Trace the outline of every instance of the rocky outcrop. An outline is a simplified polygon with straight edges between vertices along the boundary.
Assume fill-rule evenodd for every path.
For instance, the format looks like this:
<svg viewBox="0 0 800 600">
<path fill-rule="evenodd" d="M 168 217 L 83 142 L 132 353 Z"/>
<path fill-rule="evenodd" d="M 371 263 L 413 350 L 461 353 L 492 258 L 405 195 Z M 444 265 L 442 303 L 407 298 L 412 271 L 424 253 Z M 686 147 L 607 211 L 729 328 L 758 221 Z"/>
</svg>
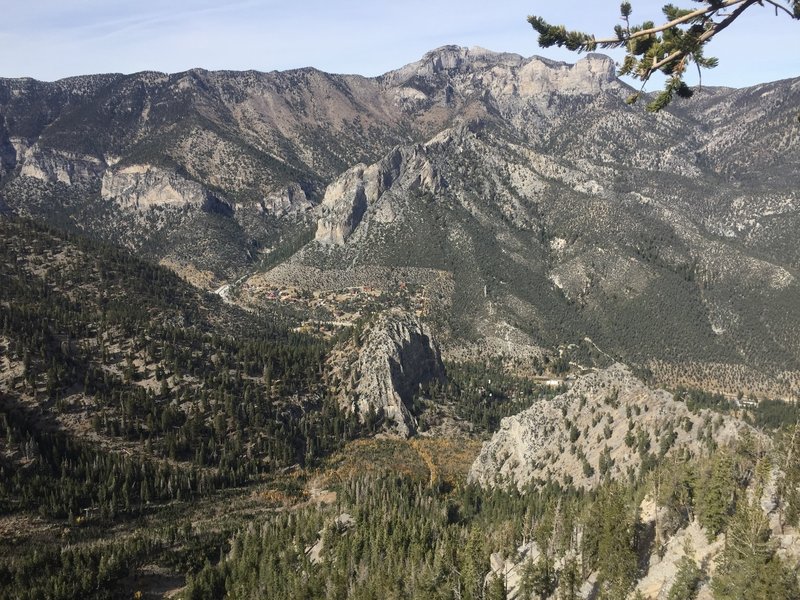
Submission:
<svg viewBox="0 0 800 600">
<path fill-rule="evenodd" d="M 347 171 L 327 188 L 322 204 L 323 215 L 318 221 L 315 240 L 323 244 L 342 245 L 361 221 L 368 205 L 365 190 L 365 172 L 368 168 L 364 165 L 360 164 Z"/>
<path fill-rule="evenodd" d="M 0 127 L 0 178 L 2 178 L 8 173 L 13 170 L 16 165 L 16 160 L 17 154 L 14 146 L 9 139 L 5 131 Z"/>
<path fill-rule="evenodd" d="M 197 182 L 187 180 L 174 172 L 150 165 L 133 165 L 117 169 L 109 169 L 104 175 L 102 181 L 101 195 L 103 199 L 113 201 L 122 207 L 143 210 L 155 207 L 179 208 L 188 207 L 198 208 L 211 212 L 230 213 L 232 209 L 228 203 L 219 198 Z"/>
<path fill-rule="evenodd" d="M 641 468 L 643 455 L 667 456 L 681 448 L 687 448 L 697 456 L 706 451 L 704 440 L 713 439 L 716 444 L 725 445 L 738 438 L 741 431 L 750 427 L 736 419 L 704 410 L 694 413 L 665 390 L 653 390 L 640 381 L 624 365 L 616 364 L 609 368 L 580 377 L 569 391 L 550 401 L 539 401 L 523 412 L 503 419 L 500 428 L 482 448 L 469 473 L 469 480 L 485 486 L 514 485 L 521 488 L 536 481 L 555 481 L 587 488 L 595 487 L 604 477 L 625 477 Z"/>
<path fill-rule="evenodd" d="M 691 557 L 699 564 L 709 565 L 716 561 L 725 544 L 724 537 L 720 536 L 709 541 L 707 531 L 703 529 L 696 519 L 674 533 L 664 545 L 660 552 L 654 552 L 649 556 L 647 573 L 637 582 L 636 589 L 646 598 L 666 598 L 675 581 L 679 566 L 679 561 L 686 555 L 687 541 L 693 553 Z M 644 512 L 642 516 L 642 521 L 645 528 L 655 526 L 655 517 L 653 513 L 648 514 Z M 643 510 L 647 508 L 647 504 L 653 506 L 650 498 L 646 498 L 642 505 Z M 707 584 L 703 584 L 707 594 L 709 592 Z"/>
<path fill-rule="evenodd" d="M 518 72 L 517 93 L 522 97 L 547 94 L 556 89 L 561 94 L 575 95 L 590 94 L 596 94 L 609 87 L 619 87 L 619 83 L 616 77 L 615 65 L 612 59 L 604 55 L 591 53 L 573 64 L 557 63 L 537 57 L 528 61 Z"/>
<path fill-rule="evenodd" d="M 543 554 L 534 540 L 518 547 L 516 557 L 506 557 L 499 553 L 491 553 L 489 563 L 490 569 L 484 580 L 484 585 L 488 586 L 493 578 L 499 578 L 503 580 L 507 600 L 514 600 L 521 599 L 521 587 L 524 569 L 528 563 L 536 563 Z M 557 568 L 561 565 L 556 564 L 553 568 Z"/>
<path fill-rule="evenodd" d="M 315 238 L 319 243 L 342 246 L 361 222 L 370 207 L 374 207 L 377 219 L 384 222 L 394 220 L 394 211 L 390 200 L 384 197 L 385 192 L 393 188 L 405 192 L 417 190 L 436 192 L 442 183 L 426 154 L 426 146 L 397 147 L 380 161 L 370 166 L 359 164 L 349 169 L 327 187 L 322 204 L 323 215 L 319 220 Z"/>
<path fill-rule="evenodd" d="M 300 185 L 296 183 L 289 183 L 289 184 L 265 196 L 260 205 L 261 210 L 266 213 L 279 217 L 294 213 L 304 212 L 313 208 L 314 204 Z"/>
<path fill-rule="evenodd" d="M 417 78 L 433 77 L 445 73 L 452 74 L 483 70 L 500 66 L 508 68 L 518 67 L 526 61 L 522 56 L 511 53 L 500 53 L 478 47 L 467 48 L 454 45 L 447 45 L 428 52 L 419 60 L 384 75 L 387 82 L 397 86 Z"/>
<path fill-rule="evenodd" d="M 21 162 L 20 176 L 29 177 L 52 183 L 59 182 L 67 185 L 84 184 L 90 183 L 104 172 L 106 165 L 104 161 L 96 157 L 84 154 L 55 150 L 34 145 L 26 149 L 22 156 Z"/>
<path fill-rule="evenodd" d="M 453 77 L 460 75 L 476 74 L 479 78 L 481 86 L 489 89 L 498 97 L 505 95 L 529 96 L 555 91 L 570 94 L 592 94 L 618 83 L 614 61 L 605 55 L 590 53 L 573 64 L 562 63 L 538 57 L 525 58 L 517 54 L 497 52 L 478 47 L 467 48 L 452 45 L 435 49 L 425 54 L 422 59 L 385 75 L 385 80 L 402 90 L 413 90 L 414 85 L 420 86 L 420 81 L 446 75 Z M 459 91 L 454 87 L 453 93 Z M 407 91 L 406 96 L 413 95 Z"/>
<path fill-rule="evenodd" d="M 356 346 L 334 357 L 333 371 L 340 384 L 340 401 L 343 406 L 356 411 L 363 420 L 371 412 L 377 414 L 382 412 L 394 432 L 404 437 L 410 436 L 416 428 L 416 420 L 410 410 L 414 394 L 421 386 L 434 381 L 445 382 L 445 373 L 438 348 L 417 318 L 403 313 L 393 312 L 381 314 L 354 342 Z"/>
<path fill-rule="evenodd" d="M 429 52 L 420 60 L 386 74 L 383 79 L 392 86 L 391 90 L 396 102 L 406 110 L 413 111 L 437 110 L 442 107 L 453 108 L 460 105 L 475 108 L 474 102 L 479 96 L 475 91 L 480 90 L 481 102 L 487 102 L 508 115 L 520 110 L 520 102 L 534 101 L 542 110 L 549 102 L 553 94 L 572 97 L 598 94 L 606 90 L 617 91 L 623 88 L 616 76 L 615 64 L 610 58 L 599 54 L 590 54 L 573 64 L 562 63 L 535 56 L 527 58 L 511 53 L 499 53 L 476 47 L 445 46 Z"/>
<path fill-rule="evenodd" d="M 318 532 L 315 543 L 305 548 L 305 553 L 311 563 L 315 565 L 321 564 L 324 560 L 325 556 L 325 547 L 326 537 L 332 533 L 340 536 L 356 526 L 356 521 L 351 514 L 345 512 L 340 514 L 330 523 L 324 528 Z"/>
</svg>

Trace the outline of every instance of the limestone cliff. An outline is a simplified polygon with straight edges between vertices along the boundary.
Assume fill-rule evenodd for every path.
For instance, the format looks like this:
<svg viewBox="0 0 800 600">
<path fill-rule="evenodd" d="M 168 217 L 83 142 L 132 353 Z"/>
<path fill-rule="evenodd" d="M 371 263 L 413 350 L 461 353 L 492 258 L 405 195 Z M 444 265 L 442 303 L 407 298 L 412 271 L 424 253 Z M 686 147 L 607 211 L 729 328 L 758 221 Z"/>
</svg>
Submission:
<svg viewBox="0 0 800 600">
<path fill-rule="evenodd" d="M 367 200 L 365 190 L 365 165 L 360 164 L 347 171 L 327 188 L 322 204 L 323 216 L 319 219 L 315 239 L 319 242 L 324 244 L 343 245 L 345 241 L 360 222 L 367 208 Z"/>
<path fill-rule="evenodd" d="M 24 177 L 30 177 L 47 182 L 57 182 L 68 185 L 72 185 L 80 183 L 88 183 L 100 176 L 106 168 L 105 162 L 97 157 L 77 152 L 70 152 L 46 148 L 35 145 L 25 149 L 22 155 L 20 175 Z"/>
<path fill-rule="evenodd" d="M 102 199 L 113 200 L 123 207 L 144 210 L 154 207 L 170 207 L 174 208 L 189 207 L 201 208 L 210 212 L 230 212 L 232 207 L 197 182 L 187 180 L 176 173 L 149 165 L 132 165 L 119 169 L 108 169 L 103 176 L 101 192 Z"/>
<path fill-rule="evenodd" d="M 381 160 L 370 166 L 359 164 L 349 169 L 327 187 L 322 204 L 322 215 L 319 220 L 315 240 L 323 244 L 343 245 L 361 222 L 368 210 L 373 207 L 377 219 L 384 222 L 394 220 L 394 211 L 391 201 L 383 195 L 393 187 L 402 193 L 417 190 L 435 192 L 442 183 L 426 155 L 428 147 L 421 145 L 395 148 Z"/>
<path fill-rule="evenodd" d="M 547 95 L 553 90 L 569 95 L 595 94 L 604 89 L 621 86 L 615 75 L 614 61 L 605 55 L 591 53 L 572 64 L 561 63 L 538 57 L 527 58 L 511 53 L 500 53 L 477 47 L 444 46 L 426 53 L 420 60 L 386 74 L 385 80 L 393 85 L 398 99 L 408 102 L 417 102 L 434 97 L 449 105 L 469 95 L 469 89 L 479 85 L 490 92 L 495 98 L 508 100 L 513 97 L 531 97 L 537 95 Z M 454 82 L 443 92 L 426 93 L 426 86 L 420 85 L 438 77 L 452 77 Z"/>
<path fill-rule="evenodd" d="M 287 185 L 281 187 L 267 194 L 262 201 L 260 205 L 262 212 L 280 217 L 291 214 L 304 212 L 313 208 L 314 204 L 305 191 L 299 184 L 292 182 Z"/>
</svg>

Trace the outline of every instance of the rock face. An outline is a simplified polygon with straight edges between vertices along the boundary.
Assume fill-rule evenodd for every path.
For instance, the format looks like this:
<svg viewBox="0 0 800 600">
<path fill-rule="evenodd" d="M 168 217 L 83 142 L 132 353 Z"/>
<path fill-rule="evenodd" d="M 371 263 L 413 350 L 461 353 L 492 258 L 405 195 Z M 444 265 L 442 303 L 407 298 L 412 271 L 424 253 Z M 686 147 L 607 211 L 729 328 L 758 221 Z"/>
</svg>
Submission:
<svg viewBox="0 0 800 600">
<path fill-rule="evenodd" d="M 312 545 L 305 547 L 305 553 L 312 564 L 319 564 L 323 562 L 325 550 L 326 535 L 330 531 L 334 532 L 339 535 L 345 533 L 356 526 L 356 520 L 347 512 L 339 514 L 330 524 L 318 532 L 316 542 Z"/>
<path fill-rule="evenodd" d="M 307 211 L 313 208 L 314 204 L 308 196 L 303 188 L 295 182 L 292 182 L 287 185 L 266 195 L 261 204 L 263 212 L 281 217 L 291 214 L 299 213 Z"/>
<path fill-rule="evenodd" d="M 687 541 L 691 543 L 694 553 L 692 557 L 700 564 L 710 564 L 716 561 L 725 544 L 723 535 L 709 543 L 707 533 L 695 519 L 685 527 L 680 529 L 671 536 L 662 550 L 663 554 L 655 552 L 650 556 L 647 573 L 637 582 L 636 589 L 646 598 L 666 598 L 669 591 L 674 584 L 680 559 L 685 555 L 684 548 Z M 645 526 L 654 526 L 654 521 L 645 515 L 642 520 Z M 711 597 L 709 587 L 707 583 L 703 586 L 707 599 Z"/>
<path fill-rule="evenodd" d="M 383 412 L 395 433 L 407 438 L 416 429 L 416 420 L 410 410 L 413 396 L 420 386 L 434 381 L 445 382 L 445 373 L 438 347 L 426 332 L 417 318 L 396 312 L 379 315 L 363 334 L 357 356 L 350 364 L 342 355 L 333 360 L 338 363 L 334 368 L 343 384 L 340 397 L 343 405 L 355 410 L 363 418 L 370 412 Z"/>
<path fill-rule="evenodd" d="M 495 52 L 479 47 L 467 48 L 456 46 L 445 46 L 427 53 L 422 59 L 387 74 L 384 78 L 398 89 L 398 94 L 405 99 L 418 101 L 431 97 L 419 89 L 422 81 L 444 76 L 456 78 L 461 75 L 465 80 L 476 79 L 497 98 L 512 96 L 528 98 L 554 90 L 568 94 L 595 94 L 604 89 L 621 86 L 615 75 L 614 62 L 609 57 L 599 54 L 589 54 L 573 64 L 561 63 L 537 57 L 525 58 L 516 54 Z M 442 98 L 447 103 L 454 103 L 457 97 L 466 95 L 458 81 Z"/>
<path fill-rule="evenodd" d="M 681 448 L 687 448 L 698 456 L 706 450 L 703 440 L 711 436 L 718 445 L 725 445 L 737 439 L 741 431 L 749 427 L 736 419 L 703 411 L 693 413 L 667 391 L 651 389 L 634 376 L 625 365 L 616 364 L 607 369 L 586 375 L 578 379 L 569 391 L 550 401 L 539 401 L 523 412 L 503 419 L 500 428 L 482 448 L 469 473 L 469 480 L 485 486 L 514 485 L 520 488 L 537 481 L 554 481 L 592 489 L 607 473 L 611 478 L 626 477 L 630 471 L 638 472 L 644 454 L 667 456 Z"/>
<path fill-rule="evenodd" d="M 195 207 L 211 212 L 231 212 L 231 207 L 198 183 L 184 179 L 176 173 L 149 165 L 133 165 L 118 169 L 110 169 L 105 172 L 102 181 L 101 195 L 103 199 L 116 201 L 120 206 L 142 210 L 158 207 L 180 208 L 185 207 Z"/>
<path fill-rule="evenodd" d="M 516 555 L 513 559 L 505 557 L 498 553 L 492 553 L 489 560 L 490 570 L 484 578 L 484 585 L 488 586 L 493 578 L 499 578 L 503 580 L 506 593 L 506 600 L 522 600 L 521 591 L 521 586 L 523 578 L 523 570 L 528 563 L 536 563 L 543 554 L 534 540 L 518 547 Z M 555 564 L 554 568 L 560 568 L 563 558 Z"/>
<path fill-rule="evenodd" d="M 357 165 L 346 172 L 327 188 L 322 204 L 324 216 L 319 219 L 315 239 L 319 242 L 325 244 L 343 245 L 345 241 L 360 222 L 368 206 L 365 190 L 364 178 L 366 167 L 362 165 Z"/>
<path fill-rule="evenodd" d="M 96 157 L 82 153 L 53 150 L 35 145 L 25 150 L 19 162 L 21 163 L 20 175 L 24 177 L 31 177 L 45 182 L 58 183 L 69 185 L 80 183 L 88 183 L 102 175 L 106 167 L 105 162 Z"/>
<path fill-rule="evenodd" d="M 379 222 L 391 222 L 395 216 L 391 200 L 384 198 L 384 193 L 393 188 L 396 193 L 407 193 L 417 191 L 436 192 L 441 183 L 431 163 L 426 157 L 426 146 L 419 145 L 411 147 L 397 147 L 380 161 L 370 166 L 360 164 L 348 170 L 327 187 L 321 206 L 324 215 L 319 219 L 315 239 L 322 244 L 342 246 L 361 222 L 369 208 L 373 207 Z"/>
</svg>

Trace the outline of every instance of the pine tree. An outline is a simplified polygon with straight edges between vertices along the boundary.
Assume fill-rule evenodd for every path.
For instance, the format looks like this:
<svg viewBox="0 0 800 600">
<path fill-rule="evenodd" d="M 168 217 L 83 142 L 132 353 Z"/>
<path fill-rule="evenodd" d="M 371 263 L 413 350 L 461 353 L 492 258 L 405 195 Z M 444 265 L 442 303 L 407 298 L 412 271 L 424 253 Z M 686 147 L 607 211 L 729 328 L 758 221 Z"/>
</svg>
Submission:
<svg viewBox="0 0 800 600">
<path fill-rule="evenodd" d="M 735 483 L 733 471 L 733 459 L 727 451 L 722 451 L 714 457 L 708 477 L 701 480 L 697 505 L 698 518 L 702 526 L 706 528 L 710 540 L 712 540 L 726 528 L 732 510 L 735 492 Z"/>
<path fill-rule="evenodd" d="M 674 97 L 689 98 L 693 93 L 683 79 L 691 61 L 700 69 L 717 67 L 718 59 L 704 56 L 705 48 L 709 41 L 735 21 L 749 8 L 765 5 L 761 0 L 695 0 L 700 6 L 681 8 L 669 3 L 662 8 L 667 21 L 659 26 L 650 21 L 637 25 L 631 23 L 632 5 L 626 0 L 620 4 L 620 14 L 623 24 L 615 27 L 613 36 L 598 39 L 593 35 L 552 25 L 539 16 L 528 16 L 528 21 L 539 35 L 538 42 L 541 47 L 557 46 L 580 52 L 609 48 L 625 47 L 626 55 L 619 70 L 619 75 L 628 75 L 641 81 L 643 87 L 654 73 L 660 72 L 667 76 L 665 88 L 646 108 L 651 111 L 662 110 Z M 800 0 L 767 0 L 776 13 L 780 11 L 794 19 L 800 19 Z M 631 95 L 627 102 L 634 102 L 641 96 L 640 92 Z"/>
<path fill-rule="evenodd" d="M 496 575 L 490 578 L 484 596 L 485 600 L 506 600 L 507 594 L 504 575 Z"/>
<path fill-rule="evenodd" d="M 488 570 L 486 567 L 487 561 L 487 557 L 484 547 L 484 539 L 478 528 L 473 528 L 470 533 L 465 547 L 462 554 L 461 570 L 464 593 L 464 598 L 469 599 L 475 599 L 480 598 L 480 593 L 483 583 L 484 577 Z"/>
<path fill-rule="evenodd" d="M 756 497 L 750 502 L 740 501 L 726 536 L 726 545 L 721 557 L 711 585 L 715 600 L 770 600 L 780 598 L 784 600 L 800 600 L 800 591 L 796 577 L 775 554 L 775 549 L 770 539 L 771 533 L 768 521 L 761 509 Z"/>
<path fill-rule="evenodd" d="M 573 556 L 565 560 L 564 565 L 559 575 L 559 587 L 558 585 L 559 600 L 577 600 L 581 586 L 580 573 L 578 567 L 577 561 Z"/>
<path fill-rule="evenodd" d="M 527 598 L 533 594 L 538 598 L 547 598 L 555 591 L 556 583 L 554 569 L 551 560 L 545 555 L 541 555 L 537 561 L 528 561 L 523 568 L 520 589 L 522 597 Z"/>
<path fill-rule="evenodd" d="M 601 489 L 596 499 L 590 506 L 583 540 L 584 566 L 599 571 L 598 581 L 603 598 L 624 598 L 635 580 L 637 568 L 637 560 L 635 548 L 635 537 L 638 517 L 625 495 L 625 490 L 619 483 L 612 483 Z"/>
<path fill-rule="evenodd" d="M 667 600 L 694 600 L 697 596 L 703 575 L 702 571 L 694 558 L 694 550 L 691 541 L 691 537 L 687 537 L 684 546 L 684 556 L 677 562 L 677 571 L 674 582 L 669 591 Z"/>
</svg>

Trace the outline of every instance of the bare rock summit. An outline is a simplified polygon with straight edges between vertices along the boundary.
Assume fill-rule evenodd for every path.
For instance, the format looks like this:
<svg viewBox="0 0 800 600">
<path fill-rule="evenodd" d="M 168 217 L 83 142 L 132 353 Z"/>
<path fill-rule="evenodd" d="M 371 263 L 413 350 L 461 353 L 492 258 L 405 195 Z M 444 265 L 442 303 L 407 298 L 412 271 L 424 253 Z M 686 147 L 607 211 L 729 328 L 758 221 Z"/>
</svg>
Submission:
<svg viewBox="0 0 800 600">
<path fill-rule="evenodd" d="M 538 401 L 522 413 L 503 419 L 500 428 L 482 448 L 469 473 L 469 480 L 484 486 L 515 485 L 520 488 L 538 481 L 554 481 L 586 488 L 596 487 L 604 478 L 624 478 L 637 473 L 645 461 L 658 461 L 685 447 L 697 456 L 707 451 L 707 442 L 724 446 L 737 440 L 742 430 L 751 428 L 737 419 L 704 410 L 693 412 L 668 391 L 651 389 L 632 374 L 628 367 L 618 363 L 608 368 L 579 377 L 569 391 L 550 401 Z"/>
</svg>

